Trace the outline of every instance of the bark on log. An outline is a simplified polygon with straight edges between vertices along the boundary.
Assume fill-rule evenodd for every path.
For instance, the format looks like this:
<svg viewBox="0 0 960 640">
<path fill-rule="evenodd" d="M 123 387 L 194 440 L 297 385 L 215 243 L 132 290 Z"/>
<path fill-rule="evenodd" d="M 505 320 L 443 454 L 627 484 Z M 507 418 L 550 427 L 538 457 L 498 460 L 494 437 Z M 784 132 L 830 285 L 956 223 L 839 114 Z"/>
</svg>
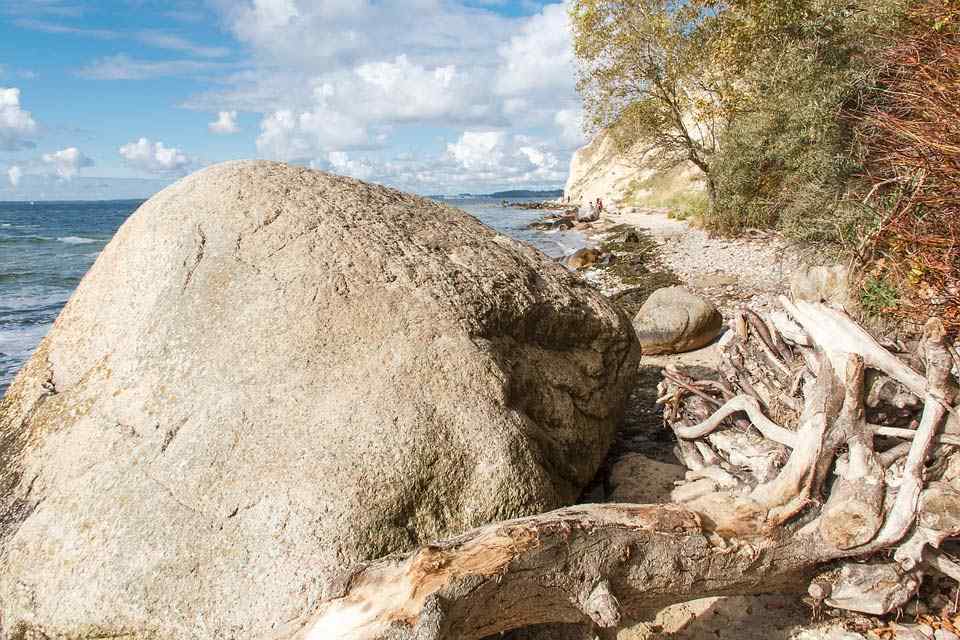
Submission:
<svg viewBox="0 0 960 640">
<path fill-rule="evenodd" d="M 277 637 L 317 640 L 471 640 L 534 624 L 584 623 L 607 629 L 671 603 L 709 596 L 807 590 L 808 578 L 830 562 L 884 552 L 882 562 L 848 564 L 821 576 L 809 588 L 818 603 L 870 613 L 885 613 L 916 594 L 925 567 L 960 577 L 960 567 L 935 550 L 946 538 L 960 535 L 960 458 L 952 457 L 960 438 L 942 434 L 942 425 L 959 425 L 953 406 L 957 388 L 950 371 L 954 358 L 944 344 L 942 324 L 930 322 L 924 343 L 925 376 L 895 357 L 840 311 L 819 304 L 783 301 L 786 312 L 773 314 L 766 322 L 751 314 L 739 314 L 721 344 L 721 381 L 697 381 L 678 371 L 666 371 L 657 402 L 665 405 L 665 418 L 678 436 L 677 454 L 688 467 L 687 480 L 673 491 L 674 505 L 584 505 L 479 528 L 461 536 L 356 568 L 343 582 L 338 592 Z M 888 400 L 907 413 L 922 408 L 914 430 L 867 423 L 867 406 Z M 891 446 L 888 436 L 909 439 Z"/>
<path fill-rule="evenodd" d="M 387 559 L 360 569 L 349 580 L 342 596 L 324 602 L 299 632 L 289 637 L 310 640 L 371 640 L 384 638 L 411 640 L 475 640 L 511 629 L 552 622 L 612 624 L 621 617 L 633 620 L 658 607 L 694 598 L 717 595 L 806 589 L 804 570 L 818 557 L 812 540 L 781 541 L 762 537 L 719 546 L 697 513 L 672 505 L 608 505 L 579 506 L 480 528 L 448 542 L 426 546 L 409 555 Z"/>
</svg>

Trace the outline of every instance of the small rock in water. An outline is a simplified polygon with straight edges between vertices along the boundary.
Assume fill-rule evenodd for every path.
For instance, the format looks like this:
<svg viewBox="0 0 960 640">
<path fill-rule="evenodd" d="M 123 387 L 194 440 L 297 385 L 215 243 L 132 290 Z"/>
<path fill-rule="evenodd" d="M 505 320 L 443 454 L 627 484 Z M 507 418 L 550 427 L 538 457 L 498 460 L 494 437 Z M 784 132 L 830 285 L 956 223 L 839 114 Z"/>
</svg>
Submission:
<svg viewBox="0 0 960 640">
<path fill-rule="evenodd" d="M 694 294 L 685 288 L 676 286 L 659 289 L 648 298 L 634 319 L 633 323 L 645 355 L 682 353 L 704 347 L 719 335 L 723 327 L 722 316 L 712 302 Z"/>
<path fill-rule="evenodd" d="M 565 265 L 572 270 L 578 270 L 587 268 L 598 263 L 602 255 L 601 251 L 593 248 L 585 248 L 577 251 L 567 258 Z"/>
</svg>

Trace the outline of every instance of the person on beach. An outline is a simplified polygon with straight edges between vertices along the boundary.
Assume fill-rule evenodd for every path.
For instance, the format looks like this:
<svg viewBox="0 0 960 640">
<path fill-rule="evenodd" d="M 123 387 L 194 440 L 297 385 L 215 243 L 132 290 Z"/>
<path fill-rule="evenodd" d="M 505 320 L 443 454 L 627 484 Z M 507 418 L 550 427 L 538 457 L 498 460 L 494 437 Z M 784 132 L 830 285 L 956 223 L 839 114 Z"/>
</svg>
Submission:
<svg viewBox="0 0 960 640">
<path fill-rule="evenodd" d="M 578 222 L 592 222 L 599 219 L 599 212 L 596 202 L 590 201 L 589 206 L 581 206 L 576 218 Z"/>
</svg>

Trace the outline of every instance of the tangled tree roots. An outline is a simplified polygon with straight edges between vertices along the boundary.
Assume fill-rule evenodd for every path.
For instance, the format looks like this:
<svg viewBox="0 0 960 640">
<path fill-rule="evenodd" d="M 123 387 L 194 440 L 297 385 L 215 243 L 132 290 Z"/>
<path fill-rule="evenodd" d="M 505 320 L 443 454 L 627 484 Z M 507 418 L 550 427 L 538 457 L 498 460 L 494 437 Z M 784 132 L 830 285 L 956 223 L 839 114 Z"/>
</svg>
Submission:
<svg viewBox="0 0 960 640">
<path fill-rule="evenodd" d="M 843 313 L 827 306 L 783 299 L 783 310 L 764 319 L 745 311 L 721 343 L 723 365 L 718 380 L 696 380 L 669 369 L 660 390 L 666 420 L 678 437 L 677 453 L 688 469 L 686 481 L 675 488 L 670 505 L 584 505 L 482 527 L 455 538 L 356 568 L 343 581 L 338 593 L 325 601 L 287 637 L 322 639 L 475 639 L 534 624 L 588 622 L 607 629 L 665 604 L 713 595 L 805 590 L 830 606 L 876 614 L 889 612 L 914 596 L 927 570 L 960 577 L 960 567 L 937 550 L 946 538 L 960 534 L 960 430 L 953 403 L 957 392 L 942 324 L 934 319 L 927 326 L 919 354 L 925 375 L 885 349 Z"/>
</svg>

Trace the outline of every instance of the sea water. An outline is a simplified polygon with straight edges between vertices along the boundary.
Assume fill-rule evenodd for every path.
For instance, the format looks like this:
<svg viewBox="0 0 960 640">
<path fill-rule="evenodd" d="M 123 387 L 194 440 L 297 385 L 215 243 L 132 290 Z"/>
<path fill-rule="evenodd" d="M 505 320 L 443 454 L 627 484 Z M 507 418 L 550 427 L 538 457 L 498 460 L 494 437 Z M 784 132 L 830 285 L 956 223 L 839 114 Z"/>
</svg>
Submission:
<svg viewBox="0 0 960 640">
<path fill-rule="evenodd" d="M 121 224 L 143 201 L 121 201 L 75 202 L 0 202 L 0 397 L 4 393 L 13 377 L 47 332 L 83 276 Z M 585 239 L 575 232 L 555 233 L 530 230 L 527 225 L 543 216 L 543 211 L 505 207 L 498 201 L 481 198 L 444 198 L 445 202 L 465 210 L 486 224 L 508 235 L 531 244 L 554 258 L 570 253 L 585 244 Z"/>
</svg>

